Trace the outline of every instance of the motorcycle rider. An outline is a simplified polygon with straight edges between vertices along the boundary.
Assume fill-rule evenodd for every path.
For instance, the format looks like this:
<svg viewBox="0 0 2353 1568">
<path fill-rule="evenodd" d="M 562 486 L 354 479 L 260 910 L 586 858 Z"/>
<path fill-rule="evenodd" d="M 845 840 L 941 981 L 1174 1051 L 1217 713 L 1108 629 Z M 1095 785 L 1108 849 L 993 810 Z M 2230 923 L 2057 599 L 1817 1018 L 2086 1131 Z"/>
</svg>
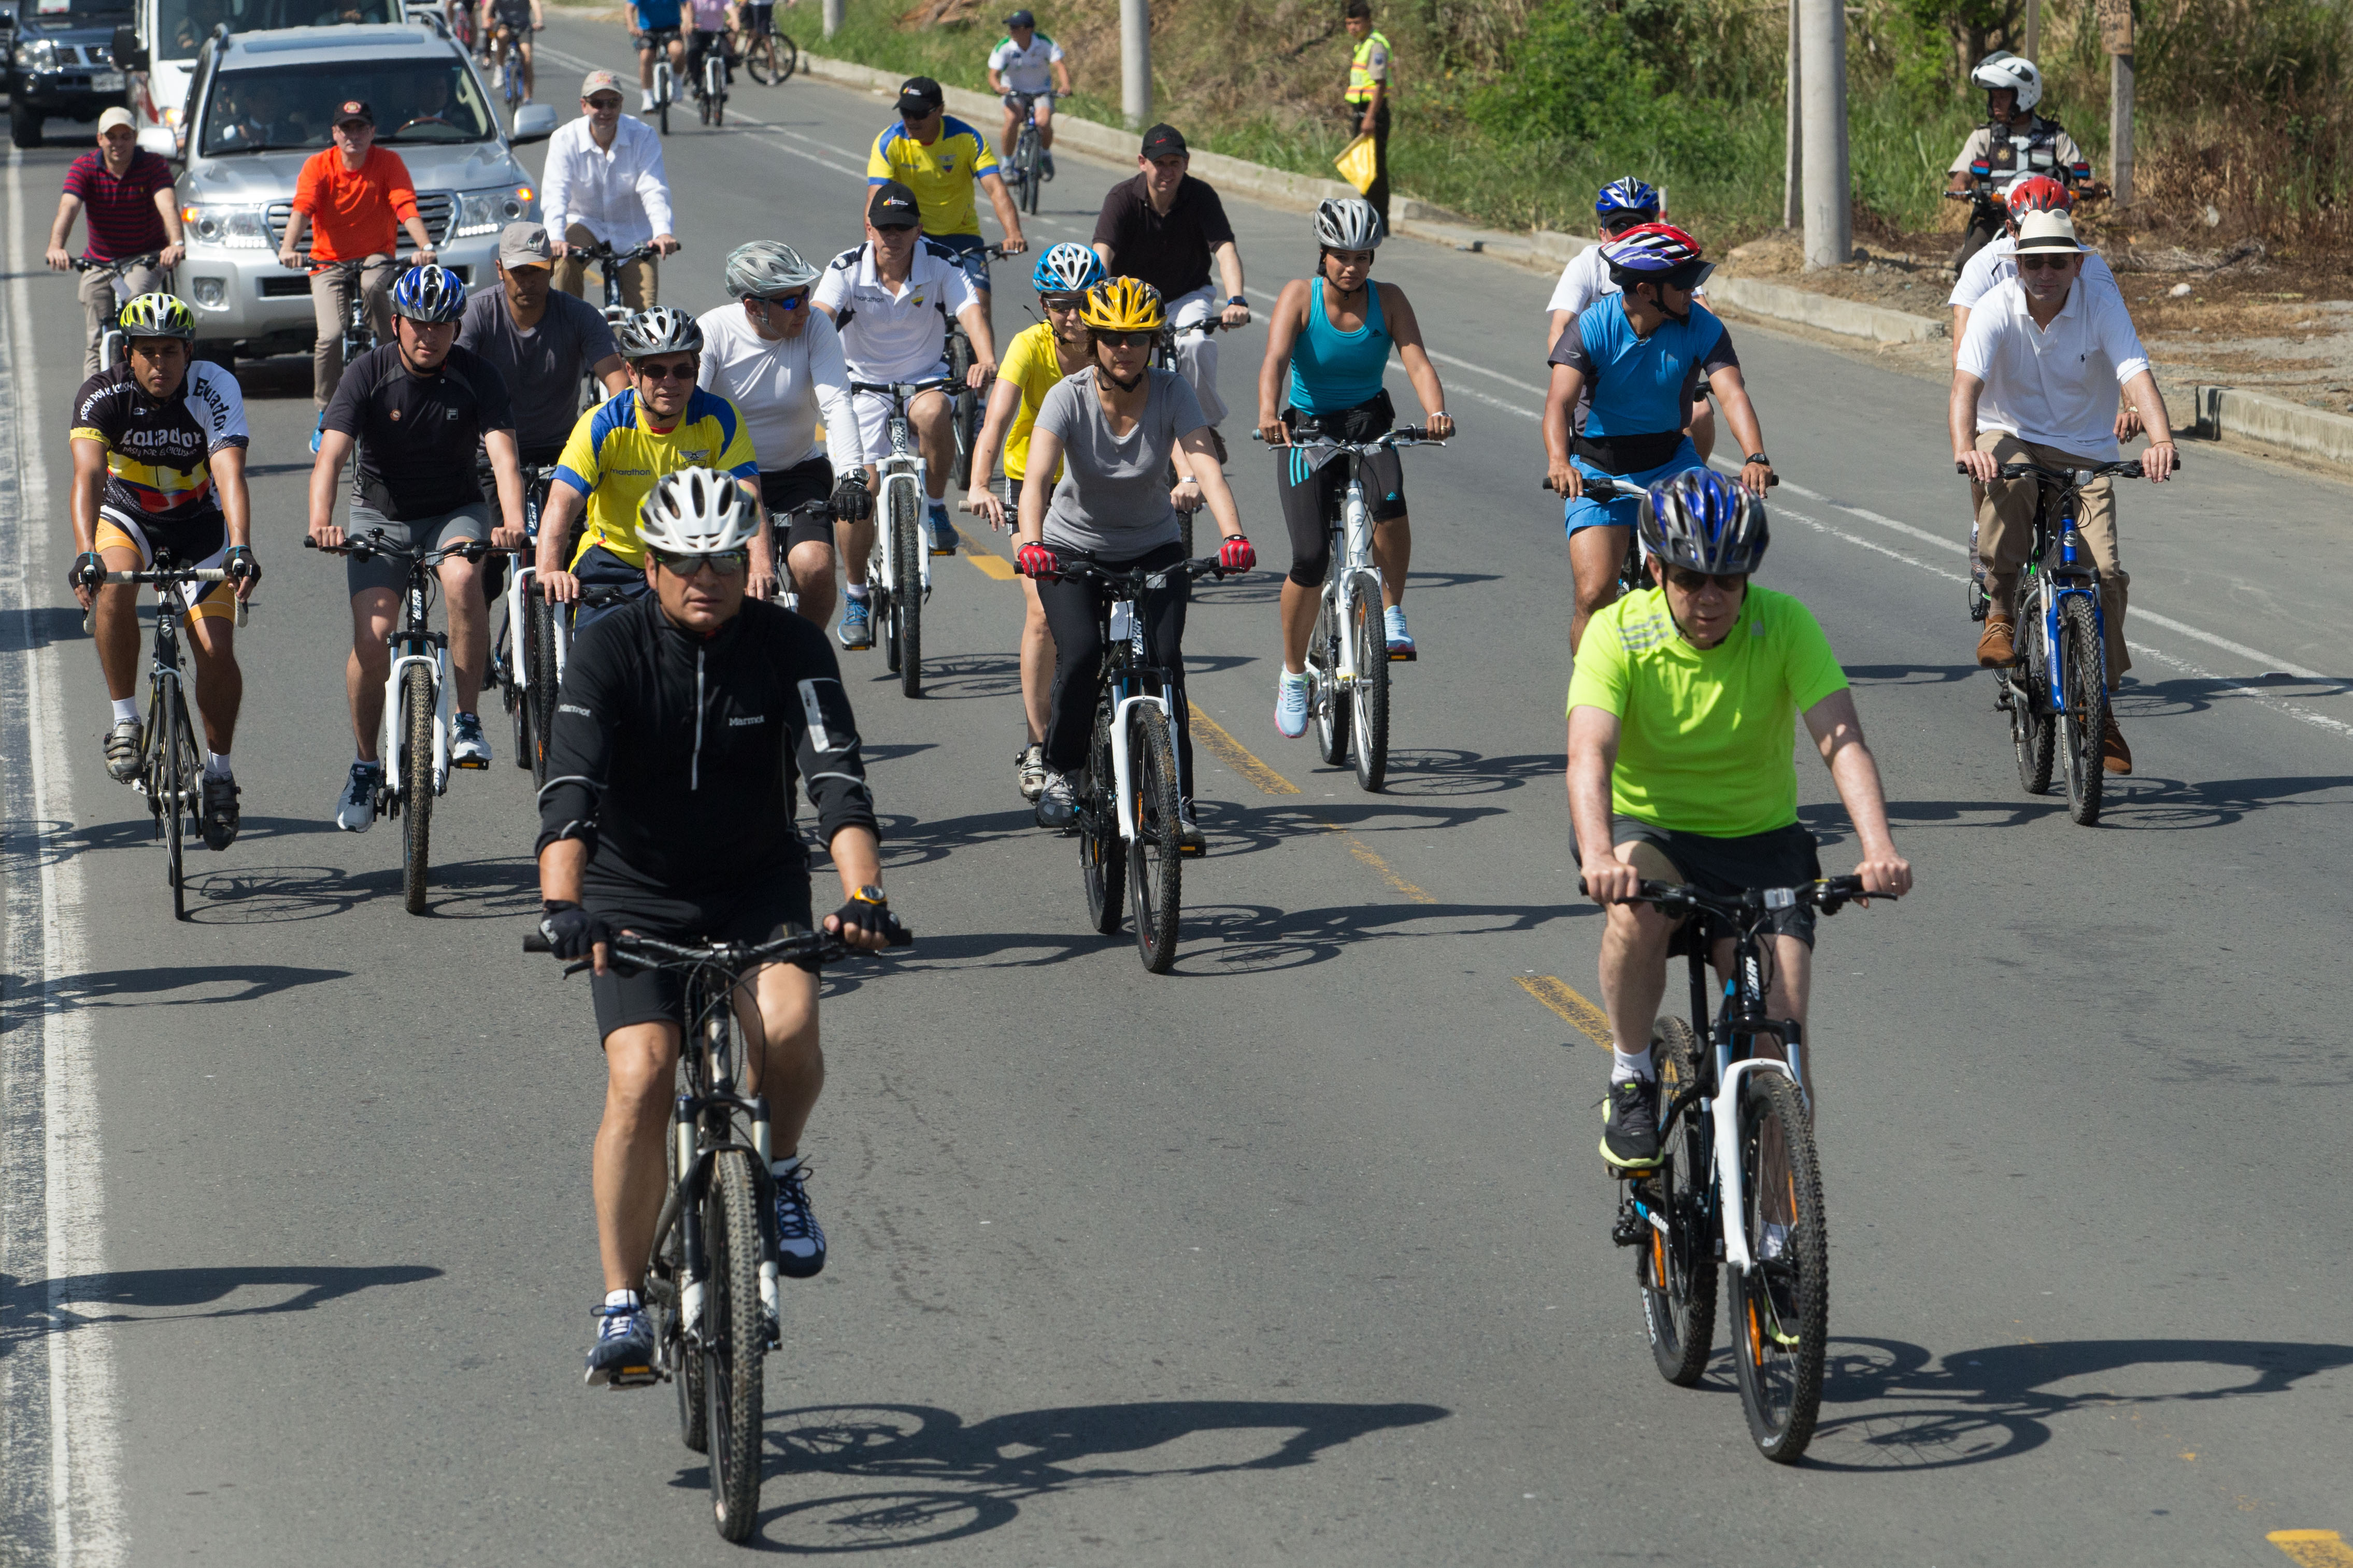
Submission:
<svg viewBox="0 0 2353 1568">
<path fill-rule="evenodd" d="M 1970 82 L 1987 91 L 1988 122 L 1972 132 L 1948 171 L 1947 195 L 1958 199 L 1976 198 L 1968 225 L 1947 266 L 1957 274 L 1976 252 L 2003 231 L 2005 215 L 2000 202 L 2015 181 L 2039 174 L 2074 187 L 2080 196 L 2105 197 L 2110 187 L 2091 178 L 2091 165 L 2059 121 L 2033 113 L 2044 92 L 2042 75 L 2031 61 L 2006 50 L 1995 50 L 1973 69 Z M 1990 202 L 1973 189 L 1981 178 L 1991 182 Z"/>
</svg>

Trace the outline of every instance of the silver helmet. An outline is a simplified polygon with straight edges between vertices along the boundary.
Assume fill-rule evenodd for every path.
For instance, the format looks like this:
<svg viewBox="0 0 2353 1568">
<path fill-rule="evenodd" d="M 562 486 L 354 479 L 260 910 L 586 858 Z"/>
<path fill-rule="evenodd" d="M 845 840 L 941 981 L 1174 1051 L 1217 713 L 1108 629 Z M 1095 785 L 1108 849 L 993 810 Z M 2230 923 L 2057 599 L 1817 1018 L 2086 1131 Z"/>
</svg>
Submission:
<svg viewBox="0 0 2353 1568">
<path fill-rule="evenodd" d="M 1372 204 L 1361 197 L 1325 199 L 1318 206 L 1314 222 L 1318 245 L 1330 250 L 1364 251 L 1377 248 L 1386 236 L 1386 226 Z"/>
<path fill-rule="evenodd" d="M 724 269 L 724 285 L 730 297 L 738 300 L 750 296 L 768 297 L 815 284 L 820 271 L 807 262 L 791 247 L 778 241 L 758 240 L 741 246 L 727 258 Z"/>
<path fill-rule="evenodd" d="M 674 307 L 655 307 L 637 311 L 616 331 L 622 357 L 631 360 L 674 353 L 700 353 L 704 346 L 704 336 L 695 318 Z"/>
</svg>

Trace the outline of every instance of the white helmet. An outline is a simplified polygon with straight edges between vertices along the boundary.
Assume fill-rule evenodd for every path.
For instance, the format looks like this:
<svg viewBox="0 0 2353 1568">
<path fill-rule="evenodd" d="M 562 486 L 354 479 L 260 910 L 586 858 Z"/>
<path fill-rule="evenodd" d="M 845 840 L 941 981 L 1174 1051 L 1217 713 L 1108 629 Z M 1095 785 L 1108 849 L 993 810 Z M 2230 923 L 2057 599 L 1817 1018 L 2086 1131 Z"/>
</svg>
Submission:
<svg viewBox="0 0 2353 1568">
<path fill-rule="evenodd" d="M 711 468 L 696 467 L 676 470 L 659 479 L 638 511 L 639 536 L 650 550 L 670 555 L 706 555 L 747 548 L 757 531 L 757 510 L 736 479 Z"/>
<path fill-rule="evenodd" d="M 701 353 L 704 347 L 703 332 L 695 318 L 674 307 L 653 307 L 635 312 L 616 332 L 621 356 L 628 361 L 672 353 Z"/>
<path fill-rule="evenodd" d="M 1386 227 L 1376 208 L 1363 197 L 1326 199 L 1318 205 L 1314 226 L 1319 246 L 1333 250 L 1361 251 L 1376 249 L 1385 237 Z"/>
<path fill-rule="evenodd" d="M 738 247 L 726 259 L 723 282 L 731 298 L 740 299 L 749 296 L 771 297 L 790 289 L 813 285 L 821 275 L 791 247 L 778 241 L 754 241 Z"/>
<path fill-rule="evenodd" d="M 2021 113 L 2031 110 L 2042 97 L 2042 79 L 2032 61 L 2007 51 L 1996 51 L 1979 63 L 1970 75 L 1973 85 L 1989 91 L 2010 88 L 2016 91 L 2016 108 Z"/>
</svg>

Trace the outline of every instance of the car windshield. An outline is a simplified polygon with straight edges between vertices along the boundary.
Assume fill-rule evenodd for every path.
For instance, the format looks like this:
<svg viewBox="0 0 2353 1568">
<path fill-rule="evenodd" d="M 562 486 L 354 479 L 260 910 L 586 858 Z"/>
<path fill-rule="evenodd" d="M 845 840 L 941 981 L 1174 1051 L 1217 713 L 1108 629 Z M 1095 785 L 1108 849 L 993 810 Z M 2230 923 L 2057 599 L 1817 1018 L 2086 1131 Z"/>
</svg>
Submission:
<svg viewBox="0 0 2353 1568">
<path fill-rule="evenodd" d="M 397 145 L 480 142 L 494 135 L 494 121 L 470 72 L 452 59 L 222 72 L 209 95 L 199 147 L 208 155 L 275 150 L 314 150 L 331 146 L 332 119 L 338 105 L 353 98 L 370 105 L 376 119 L 378 142 Z"/>
<path fill-rule="evenodd" d="M 129 21 L 133 8 L 132 0 L 39 0 L 36 6 L 19 8 L 21 15 L 28 9 L 33 18 L 51 26 L 74 27 L 99 26 Z"/>
<path fill-rule="evenodd" d="M 158 0 L 158 58 L 192 60 L 202 42 L 218 24 L 226 22 L 234 34 L 310 26 L 397 22 L 404 19 L 396 0 Z M 103 0 L 71 0 L 77 10 Z"/>
</svg>

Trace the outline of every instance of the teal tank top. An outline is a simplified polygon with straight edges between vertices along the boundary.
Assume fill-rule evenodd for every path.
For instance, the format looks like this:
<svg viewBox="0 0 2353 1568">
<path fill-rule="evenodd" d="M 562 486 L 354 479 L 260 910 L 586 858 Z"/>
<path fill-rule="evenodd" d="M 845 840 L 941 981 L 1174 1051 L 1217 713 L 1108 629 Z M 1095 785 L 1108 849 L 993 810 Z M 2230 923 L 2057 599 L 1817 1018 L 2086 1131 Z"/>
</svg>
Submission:
<svg viewBox="0 0 2353 1568">
<path fill-rule="evenodd" d="M 1377 286 L 1367 283 L 1367 313 L 1364 326 L 1352 332 L 1343 332 L 1331 323 L 1324 303 L 1324 279 L 1313 279 L 1305 331 L 1296 340 L 1292 354 L 1289 405 L 1313 414 L 1333 414 L 1367 403 L 1382 391 L 1384 372 L 1393 342 L 1386 329 Z"/>
</svg>

